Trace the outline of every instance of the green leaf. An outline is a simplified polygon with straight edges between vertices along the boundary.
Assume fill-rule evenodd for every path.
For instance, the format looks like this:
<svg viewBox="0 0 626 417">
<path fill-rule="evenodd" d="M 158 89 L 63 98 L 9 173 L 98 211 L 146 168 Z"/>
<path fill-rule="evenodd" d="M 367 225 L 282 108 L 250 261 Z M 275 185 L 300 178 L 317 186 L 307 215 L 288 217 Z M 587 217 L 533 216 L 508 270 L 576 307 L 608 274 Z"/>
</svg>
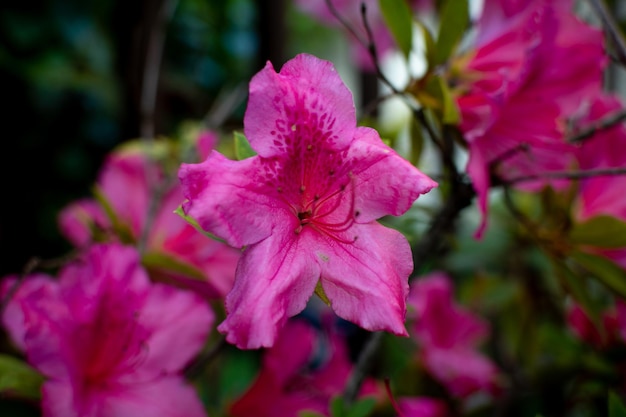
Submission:
<svg viewBox="0 0 626 417">
<path fill-rule="evenodd" d="M 424 47 L 425 49 L 424 54 L 427 64 L 427 73 L 435 66 L 435 56 L 436 50 L 435 41 L 432 34 L 428 28 L 428 27 L 418 20 L 416 20 L 416 23 L 422 32 L 423 37 L 424 41 Z"/>
<path fill-rule="evenodd" d="M 0 393 L 5 393 L 31 399 L 39 399 L 41 395 L 41 386 L 44 381 L 44 377 L 30 366 L 21 360 L 12 356 L 0 354 Z"/>
<path fill-rule="evenodd" d="M 439 65 L 445 63 L 449 58 L 460 41 L 469 24 L 469 11 L 468 0 L 447 0 L 442 9 L 441 14 L 440 26 L 438 36 L 435 47 L 435 57 L 434 61 L 435 65 Z"/>
<path fill-rule="evenodd" d="M 407 59 L 412 48 L 412 34 L 413 26 L 412 13 L 406 0 L 379 0 L 380 9 L 387 26 L 390 30 L 398 46 Z"/>
<path fill-rule="evenodd" d="M 146 268 L 150 269 L 163 270 L 183 275 L 187 277 L 205 281 L 206 278 L 203 272 L 192 265 L 177 259 L 169 255 L 159 252 L 151 251 L 145 253 L 142 257 L 142 263 Z"/>
<path fill-rule="evenodd" d="M 208 237 L 214 240 L 218 241 L 222 243 L 227 243 L 224 239 L 218 237 L 202 229 L 202 227 L 198 224 L 196 220 L 189 216 L 185 214 L 181 206 L 180 206 L 173 212 L 178 215 L 191 225 L 198 231 Z"/>
<path fill-rule="evenodd" d="M 242 160 L 256 155 L 256 152 L 253 150 L 244 134 L 236 131 L 233 133 L 234 137 L 235 155 L 238 160 Z"/>
<path fill-rule="evenodd" d="M 330 406 L 331 416 L 334 417 L 344 417 L 345 415 L 345 404 L 342 395 L 338 395 L 331 399 Z"/>
<path fill-rule="evenodd" d="M 611 391 L 609 392 L 608 401 L 609 417 L 626 417 L 626 408 L 620 399 L 618 395 Z"/>
<path fill-rule="evenodd" d="M 115 211 L 103 192 L 98 186 L 93 186 L 92 192 L 95 198 L 98 202 L 100 204 L 112 225 L 114 231 L 123 243 L 135 244 L 135 240 L 133 233 L 130 227 L 118 217 Z"/>
<path fill-rule="evenodd" d="M 570 233 L 570 239 L 573 243 L 593 246 L 603 248 L 613 248 L 626 247 L 626 223 L 614 217 L 605 215 L 601 215 L 592 218 L 582 223 L 576 224 L 572 229 Z"/>
<path fill-rule="evenodd" d="M 316 295 L 327 305 L 330 306 L 330 301 L 323 288 L 321 284 L 321 281 L 318 280 L 315 290 Z"/>
<path fill-rule="evenodd" d="M 349 410 L 346 416 L 349 417 L 365 417 L 369 415 L 373 410 L 376 403 L 376 399 L 371 397 L 367 397 L 369 398 L 364 398 L 356 401 Z"/>
<path fill-rule="evenodd" d="M 586 278 L 578 276 L 568 268 L 569 267 L 558 260 L 554 260 L 552 264 L 554 268 L 555 274 L 573 297 L 582 307 L 586 313 L 590 315 L 592 320 L 596 323 L 598 322 L 601 308 L 591 297 L 586 285 Z"/>
<path fill-rule="evenodd" d="M 442 114 L 442 123 L 447 124 L 455 125 L 459 123 L 460 119 L 460 113 L 455 100 L 453 98 L 450 90 L 445 80 L 441 77 L 437 77 L 439 82 L 439 86 L 441 93 L 441 97 L 443 105 Z"/>
<path fill-rule="evenodd" d="M 621 268 L 611 261 L 601 256 L 580 252 L 574 252 L 570 255 L 577 263 L 593 275 L 597 279 L 603 283 L 608 287 L 626 299 L 626 272 Z"/>
<path fill-rule="evenodd" d="M 326 417 L 325 415 L 314 411 L 309 411 L 305 410 L 303 411 L 299 411 L 298 416 L 299 417 Z"/>
</svg>

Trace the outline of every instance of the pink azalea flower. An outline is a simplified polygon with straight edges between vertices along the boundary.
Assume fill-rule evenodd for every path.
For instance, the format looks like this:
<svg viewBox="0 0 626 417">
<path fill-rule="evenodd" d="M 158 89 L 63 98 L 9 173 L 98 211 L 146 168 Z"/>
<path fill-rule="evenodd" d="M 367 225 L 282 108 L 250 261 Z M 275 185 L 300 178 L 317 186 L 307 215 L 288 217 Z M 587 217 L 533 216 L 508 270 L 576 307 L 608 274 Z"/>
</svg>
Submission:
<svg viewBox="0 0 626 417">
<path fill-rule="evenodd" d="M 626 220 L 626 203 L 620 191 L 626 183 L 624 176 L 598 176 L 582 180 L 575 215 L 579 219 L 583 221 L 598 215 L 609 215 Z M 600 130 L 591 137 L 584 140 L 576 153 L 580 170 L 589 170 L 607 168 L 617 168 L 626 166 L 626 155 L 623 151 L 623 143 L 626 136 L 626 129 L 623 124 L 618 124 L 608 129 Z M 582 129 L 586 126 L 623 109 L 623 105 L 617 97 L 601 95 L 592 102 L 584 113 L 579 115 L 578 127 Z"/>
<path fill-rule="evenodd" d="M 400 335 L 407 335 L 404 327 L 405 301 L 408 290 L 407 278 L 413 268 L 409 245 L 403 235 L 376 222 L 383 215 L 402 215 L 420 194 L 427 192 L 437 185 L 382 142 L 375 130 L 356 126 L 355 111 L 351 95 L 330 63 L 304 53 L 287 62 L 278 75 L 270 63 L 251 80 L 248 106 L 244 118 L 244 132 L 258 155 L 241 161 L 231 161 L 215 151 L 202 164 L 182 164 L 179 174 L 187 201 L 183 205 L 184 211 L 198 222 L 202 228 L 223 238 L 234 247 L 246 247 L 238 266 L 234 288 L 225 299 L 228 315 L 218 329 L 227 335 L 227 340 L 244 349 L 271 346 L 287 318 L 303 310 L 319 281 L 336 314 L 369 330 L 387 330 Z"/>
<path fill-rule="evenodd" d="M 626 303 L 620 300 L 618 300 L 613 307 L 607 309 L 600 315 L 599 326 L 594 323 L 585 311 L 580 305 L 574 303 L 567 309 L 566 314 L 567 325 L 577 338 L 599 349 L 606 349 L 619 344 L 623 345 L 626 344 Z"/>
<path fill-rule="evenodd" d="M 437 399 L 425 397 L 407 397 L 398 399 L 399 417 L 445 417 L 449 415 L 447 408 L 445 403 Z"/>
<path fill-rule="evenodd" d="M 408 301 L 414 310 L 413 335 L 421 347 L 420 358 L 424 366 L 432 376 L 444 385 L 456 397 L 465 398 L 479 390 L 494 394 L 498 392 L 498 371 L 494 364 L 486 357 L 476 351 L 477 346 L 489 333 L 488 323 L 470 312 L 454 304 L 452 292 L 452 285 L 448 277 L 441 273 L 434 273 L 418 279 L 412 287 Z"/>
<path fill-rule="evenodd" d="M 255 381 L 245 394 L 233 404 L 229 413 L 234 417 L 298 417 L 301 411 L 307 410 L 329 415 L 329 402 L 333 396 L 341 394 L 352 369 L 345 342 L 341 336 L 334 331 L 324 335 L 302 320 L 292 320 L 282 329 L 273 347 L 264 353 L 261 371 Z M 360 396 L 377 395 L 378 390 L 374 381 L 367 378 L 360 392 Z"/>
<path fill-rule="evenodd" d="M 602 84 L 602 74 L 607 62 L 604 52 L 601 32 L 580 21 L 573 13 L 571 1 L 561 0 L 554 2 L 539 0 L 524 2 L 509 0 L 494 0 L 487 3 L 478 28 L 478 43 L 466 65 L 469 82 L 461 83 L 460 94 L 457 101 L 462 115 L 461 127 L 468 142 L 470 155 L 467 170 L 478 196 L 478 203 L 483 216 L 483 223 L 475 235 L 480 238 L 486 223 L 488 190 L 491 186 L 492 173 L 505 180 L 567 169 L 573 165 L 574 148 L 563 140 L 563 120 L 570 116 L 587 97 L 600 91 Z M 535 191 L 547 185 L 561 187 L 568 182 L 541 179 L 514 184 L 523 190 Z"/>
<path fill-rule="evenodd" d="M 622 175 L 612 176 L 597 176 L 581 180 L 578 195 L 573 214 L 578 221 L 584 221 L 596 216 L 605 215 L 612 216 L 626 222 L 626 202 L 621 191 L 626 185 L 626 177 Z M 618 124 L 608 129 L 600 130 L 581 144 L 576 154 L 579 168 L 583 170 L 622 168 L 626 166 L 626 155 L 623 151 L 623 144 L 626 137 L 626 129 L 623 124 Z M 590 104 L 585 112 L 579 112 L 579 127 L 583 128 L 587 125 L 617 112 L 624 108 L 618 97 L 600 95 Z M 587 250 L 607 257 L 622 267 L 626 269 L 626 248 L 602 249 L 589 247 Z"/>
<path fill-rule="evenodd" d="M 147 240 L 147 251 L 170 257 L 196 270 L 196 277 L 190 277 L 179 271 L 159 270 L 160 274 L 169 281 L 197 291 L 207 297 L 223 297 L 232 287 L 239 253 L 228 246 L 199 234 L 194 228 L 174 213 L 183 198 L 181 188 L 176 181 L 163 192 Z M 154 186 L 165 186 L 166 179 L 160 169 L 139 149 L 122 149 L 109 155 L 104 164 L 96 184 L 122 224 L 122 240 L 135 243 L 141 238 L 150 210 L 151 199 L 155 192 Z M 94 200 L 81 200 L 66 207 L 59 215 L 60 228 L 72 243 L 80 247 L 96 241 L 120 240 L 120 236 L 115 236 L 114 226 L 119 229 L 120 225 L 113 225 L 102 206 Z M 215 144 L 217 137 L 212 132 L 204 132 L 200 135 L 198 146 L 201 155 L 206 157 Z M 197 276 L 206 276 L 206 281 L 198 280 Z"/>
<path fill-rule="evenodd" d="M 201 349 L 214 319 L 212 312 L 197 295 L 160 284 L 151 284 L 144 270 L 140 267 L 138 254 L 134 248 L 115 245 L 94 245 L 83 258 L 62 268 L 57 282 L 44 275 L 27 277 L 10 302 L 2 319 L 17 346 L 25 351 L 28 361 L 47 378 L 42 388 L 42 408 L 44 417 L 80 417 L 149 416 L 162 417 L 205 416 L 204 409 L 193 388 L 185 383 L 180 373 L 182 369 Z M 7 279 L 2 292 L 15 282 Z"/>
</svg>

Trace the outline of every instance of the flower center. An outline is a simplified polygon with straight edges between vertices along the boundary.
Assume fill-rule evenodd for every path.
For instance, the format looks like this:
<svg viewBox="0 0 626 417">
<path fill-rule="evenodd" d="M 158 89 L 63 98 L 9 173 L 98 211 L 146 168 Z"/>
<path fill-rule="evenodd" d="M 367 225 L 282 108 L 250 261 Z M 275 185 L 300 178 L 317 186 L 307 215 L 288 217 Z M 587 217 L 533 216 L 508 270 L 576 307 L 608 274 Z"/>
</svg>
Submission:
<svg viewBox="0 0 626 417">
<path fill-rule="evenodd" d="M 355 210 L 354 181 L 350 175 L 350 182 L 346 185 L 341 185 L 339 189 L 324 196 L 314 195 L 312 199 L 305 199 L 298 209 L 292 205 L 299 222 L 294 232 L 299 235 L 305 226 L 311 228 L 319 233 L 342 243 L 350 244 L 356 240 L 356 236 L 346 238 L 346 234 L 353 225 L 358 214 Z M 302 193 L 305 187 L 301 187 Z"/>
</svg>

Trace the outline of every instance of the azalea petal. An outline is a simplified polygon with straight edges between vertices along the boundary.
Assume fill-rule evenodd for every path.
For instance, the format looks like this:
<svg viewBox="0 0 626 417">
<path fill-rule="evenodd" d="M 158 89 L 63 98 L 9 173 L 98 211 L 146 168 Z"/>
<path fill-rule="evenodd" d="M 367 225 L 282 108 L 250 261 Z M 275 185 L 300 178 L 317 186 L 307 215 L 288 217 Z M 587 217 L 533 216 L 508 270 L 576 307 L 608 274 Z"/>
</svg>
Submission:
<svg viewBox="0 0 626 417">
<path fill-rule="evenodd" d="M 461 349 L 429 349 L 423 351 L 422 358 L 425 366 L 434 377 L 444 385 L 445 385 L 452 395 L 463 399 L 477 391 L 496 392 L 498 389 L 497 381 L 498 377 L 497 369 L 491 361 L 486 357 L 470 349 L 459 348 Z"/>
<path fill-rule="evenodd" d="M 445 402 L 434 398 L 422 397 L 405 397 L 398 399 L 398 405 L 403 417 L 444 417 L 449 416 Z"/>
<path fill-rule="evenodd" d="M 406 212 L 419 195 L 426 193 L 438 184 L 422 173 L 388 146 L 384 144 L 375 130 L 370 128 L 360 127 L 355 132 L 355 140 L 350 147 L 345 163 L 345 170 L 349 170 L 354 179 L 355 201 L 355 207 L 359 214 L 357 219 L 358 223 L 366 223 L 389 214 L 397 216 Z"/>
<path fill-rule="evenodd" d="M 116 391 L 108 392 L 106 396 L 102 396 L 98 409 L 99 413 L 97 417 L 147 416 L 154 417 L 206 417 L 206 412 L 193 387 L 187 384 L 181 377 L 163 377 L 150 382 L 128 386 Z"/>
<path fill-rule="evenodd" d="M 227 340 L 242 349 L 251 349 L 271 346 L 288 317 L 294 316 L 305 308 L 307 301 L 313 292 L 321 271 L 310 255 L 311 233 L 306 229 L 299 235 L 294 234 L 293 227 L 286 226 L 280 232 L 276 232 L 266 239 L 249 247 L 243 254 L 238 268 L 234 287 L 226 299 L 227 318 L 219 325 L 218 330 L 226 335 Z"/>
<path fill-rule="evenodd" d="M 185 213 L 195 219 L 203 229 L 225 239 L 232 246 L 239 247 L 256 243 L 269 236 L 274 226 L 281 221 L 281 216 L 292 216 L 287 210 L 285 204 L 275 198 L 276 189 L 269 193 L 263 180 L 270 174 L 265 172 L 267 167 L 257 156 L 240 161 L 233 161 L 214 151 L 207 160 L 199 164 L 182 164 L 179 173 L 179 178 L 182 184 L 184 196 L 189 200 L 182 205 Z"/>
<path fill-rule="evenodd" d="M 408 293 L 408 277 L 413 267 L 410 247 L 405 237 L 397 231 L 374 222 L 366 224 L 355 224 L 350 230 L 359 238 L 348 244 L 335 241 L 323 235 L 318 235 L 314 251 L 322 271 L 321 281 L 323 288 L 331 303 L 333 309 L 337 315 L 370 331 L 386 330 L 398 335 L 407 336 L 408 334 L 404 326 L 406 307 L 405 301 Z"/>
<path fill-rule="evenodd" d="M 294 375 L 307 364 L 312 355 L 316 337 L 315 331 L 311 326 L 306 324 L 301 320 L 294 319 L 287 322 L 285 326 L 280 332 L 275 344 L 266 352 L 263 358 L 263 367 L 274 376 L 278 384 L 282 386 L 287 383 L 289 378 Z"/>
<path fill-rule="evenodd" d="M 146 160 L 141 154 L 133 153 L 113 153 L 108 156 L 98 177 L 98 185 L 114 211 L 119 216 L 129 225 L 135 237 L 140 236 L 149 206 L 151 187 L 148 183 L 149 166 Z"/>
<path fill-rule="evenodd" d="M 96 226 L 102 228 L 108 227 L 110 222 L 107 218 L 105 213 L 96 201 L 88 199 L 83 199 L 75 202 L 62 209 L 58 216 L 58 222 L 61 233 L 74 245 L 78 247 L 85 246 L 92 242 L 93 227 Z"/>
<path fill-rule="evenodd" d="M 169 372 L 177 371 L 186 365 L 202 348 L 211 329 L 214 319 L 214 315 L 205 301 L 192 292 L 179 290 L 165 285 L 154 284 L 141 310 L 140 323 L 151 331 L 149 339 L 145 342 L 149 345 L 146 361 L 141 365 L 147 368 Z"/>
<path fill-rule="evenodd" d="M 32 303 L 41 301 L 47 304 L 55 299 L 58 294 L 58 289 L 56 284 L 48 275 L 42 274 L 34 274 L 27 277 L 19 284 L 17 276 L 10 276 L 4 277 L 0 289 L 0 296 L 4 299 L 13 289 L 15 285 L 19 285 L 17 289 L 12 295 L 10 300 L 6 306 L 4 313 L 2 317 L 2 322 L 5 328 L 18 348 L 25 351 L 25 345 L 24 338 L 31 323 L 26 321 L 27 316 L 31 318 L 32 314 L 28 312 L 32 307 Z"/>
<path fill-rule="evenodd" d="M 75 396 L 75 388 L 69 382 L 52 380 L 44 383 L 42 387 L 42 401 L 41 405 L 44 417 L 100 417 L 95 409 L 89 410 L 82 410 L 77 406 L 78 402 Z"/>
<path fill-rule="evenodd" d="M 353 133 L 356 123 L 355 109 L 351 94 L 337 73 L 332 63 L 306 54 L 300 54 L 285 64 L 278 75 L 270 62 L 251 79 L 248 105 L 244 118 L 244 132 L 252 147 L 263 157 L 281 156 L 300 144 L 303 137 L 310 137 L 312 132 L 316 134 L 316 141 L 323 141 L 329 148 L 344 149 L 353 139 Z"/>
</svg>

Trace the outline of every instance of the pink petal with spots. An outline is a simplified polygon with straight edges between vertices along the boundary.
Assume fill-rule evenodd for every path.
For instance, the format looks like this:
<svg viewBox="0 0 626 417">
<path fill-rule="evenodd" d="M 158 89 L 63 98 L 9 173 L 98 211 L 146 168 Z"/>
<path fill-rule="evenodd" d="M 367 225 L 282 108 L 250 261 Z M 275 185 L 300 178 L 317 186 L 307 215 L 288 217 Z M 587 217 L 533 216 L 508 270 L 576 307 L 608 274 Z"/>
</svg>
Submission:
<svg viewBox="0 0 626 417">
<path fill-rule="evenodd" d="M 183 188 L 183 192 L 188 201 L 182 205 L 185 213 L 195 219 L 202 228 L 224 239 L 231 245 L 237 247 L 256 243 L 268 237 L 277 223 L 283 221 L 288 215 L 285 204 L 279 201 L 264 188 L 263 177 L 267 165 L 258 156 L 241 161 L 231 161 L 215 151 L 202 164 L 183 164 L 180 169 L 179 176 Z M 275 189 L 271 192 L 276 193 Z"/>
<path fill-rule="evenodd" d="M 252 147 L 263 157 L 282 156 L 299 152 L 299 147 L 310 143 L 311 138 L 315 138 L 315 144 L 338 150 L 345 148 L 353 139 L 356 122 L 355 110 L 351 93 L 344 84 L 331 63 L 306 54 L 301 54 L 286 63 L 278 75 L 269 61 L 266 67 L 253 77 L 250 83 L 249 101 L 244 118 L 244 132 Z"/>
</svg>

